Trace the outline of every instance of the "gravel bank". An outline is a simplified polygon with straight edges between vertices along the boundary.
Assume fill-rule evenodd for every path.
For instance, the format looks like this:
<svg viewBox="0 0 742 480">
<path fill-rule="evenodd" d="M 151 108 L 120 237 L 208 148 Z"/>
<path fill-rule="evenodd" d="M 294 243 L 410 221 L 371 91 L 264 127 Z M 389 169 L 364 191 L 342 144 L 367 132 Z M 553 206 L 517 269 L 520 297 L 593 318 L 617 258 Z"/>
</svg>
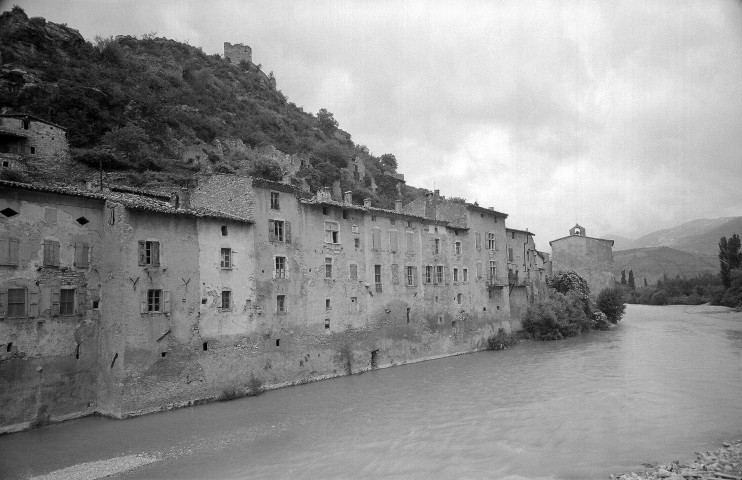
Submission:
<svg viewBox="0 0 742 480">
<path fill-rule="evenodd" d="M 146 455 L 128 455 L 104 460 L 85 463 L 80 464 L 54 471 L 44 475 L 33 477 L 28 480 L 95 480 L 104 478 L 123 473 L 159 460 L 159 458 Z"/>
<path fill-rule="evenodd" d="M 645 470 L 619 475 L 609 475 L 610 480 L 642 480 L 655 479 L 678 480 L 742 480 L 742 440 L 737 440 L 733 442 L 724 442 L 722 448 L 711 452 L 696 452 L 696 459 L 686 464 L 681 464 L 676 462 L 666 465 L 648 466 Z"/>
</svg>

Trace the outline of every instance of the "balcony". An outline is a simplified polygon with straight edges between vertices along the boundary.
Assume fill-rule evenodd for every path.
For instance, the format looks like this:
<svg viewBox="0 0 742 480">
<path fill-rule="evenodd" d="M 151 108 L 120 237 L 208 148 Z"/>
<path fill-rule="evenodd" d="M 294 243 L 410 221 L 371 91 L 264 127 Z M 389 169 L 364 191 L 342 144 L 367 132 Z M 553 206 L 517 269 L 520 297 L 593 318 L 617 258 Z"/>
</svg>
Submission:
<svg viewBox="0 0 742 480">
<path fill-rule="evenodd" d="M 488 290 L 504 288 L 506 284 L 504 283 L 502 279 L 495 276 L 488 276 L 485 280 L 485 284 Z"/>
</svg>

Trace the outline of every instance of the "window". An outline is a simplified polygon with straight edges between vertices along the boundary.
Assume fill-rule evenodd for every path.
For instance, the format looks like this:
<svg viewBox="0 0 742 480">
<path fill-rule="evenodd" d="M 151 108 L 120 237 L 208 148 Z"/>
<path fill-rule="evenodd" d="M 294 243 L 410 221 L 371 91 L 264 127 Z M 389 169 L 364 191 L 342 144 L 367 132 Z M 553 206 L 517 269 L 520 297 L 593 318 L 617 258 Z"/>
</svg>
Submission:
<svg viewBox="0 0 742 480">
<path fill-rule="evenodd" d="M 406 247 L 407 253 L 414 253 L 414 233 L 412 232 L 406 232 Z"/>
<path fill-rule="evenodd" d="M 75 289 L 64 288 L 60 290 L 60 312 L 59 310 L 60 315 L 74 315 L 75 311 Z"/>
<path fill-rule="evenodd" d="M 279 314 L 286 314 L 285 295 L 277 295 L 276 300 L 276 313 Z"/>
<path fill-rule="evenodd" d="M 328 215 L 329 213 L 329 208 L 325 206 L 323 206 L 322 211 L 324 215 Z"/>
<path fill-rule="evenodd" d="M 274 274 L 274 278 L 279 279 L 283 279 L 287 278 L 286 271 L 286 257 L 282 256 L 276 256 L 275 261 L 274 268 L 275 266 Z"/>
<path fill-rule="evenodd" d="M 453 268 L 453 280 L 454 282 L 458 282 L 459 278 L 458 273 L 458 268 Z"/>
<path fill-rule="evenodd" d="M 436 274 L 435 283 L 439 284 L 443 284 L 444 274 L 444 267 L 442 266 L 436 266 Z"/>
<path fill-rule="evenodd" d="M 336 244 L 340 243 L 339 240 L 339 226 L 338 222 L 329 221 L 325 221 L 325 243 L 329 243 Z"/>
<path fill-rule="evenodd" d="M 226 225 L 222 225 L 224 226 L 221 226 L 221 235 L 224 236 L 228 236 L 228 228 Z"/>
<path fill-rule="evenodd" d="M 27 292 L 25 288 L 7 289 L 7 317 L 26 317 L 26 296 Z"/>
<path fill-rule="evenodd" d="M 351 228 L 352 233 L 357 234 L 359 233 L 359 229 L 358 225 L 352 225 Z"/>
<path fill-rule="evenodd" d="M 360 248 L 360 238 L 356 238 L 358 237 L 354 238 L 354 244 L 355 248 Z"/>
<path fill-rule="evenodd" d="M 397 285 L 395 284 L 399 284 L 399 271 L 398 264 L 392 264 L 391 267 L 391 283 Z"/>
<path fill-rule="evenodd" d="M 75 253 L 74 262 L 74 266 L 78 268 L 89 268 L 89 244 L 85 242 L 76 242 L 74 245 Z"/>
<path fill-rule="evenodd" d="M 462 273 L 462 280 L 464 283 L 468 282 L 468 268 L 463 268 Z"/>
<path fill-rule="evenodd" d="M 351 310 L 352 312 L 356 312 L 360 311 L 360 307 L 358 302 L 358 298 L 356 297 L 352 297 L 350 298 L 351 304 Z"/>
<path fill-rule="evenodd" d="M 376 251 L 380 251 L 381 249 L 381 229 L 378 227 L 373 227 L 372 234 L 372 250 Z"/>
<path fill-rule="evenodd" d="M 328 330 L 330 329 L 330 320 L 331 319 L 327 318 L 325 320 L 325 329 Z"/>
<path fill-rule="evenodd" d="M 374 276 L 376 291 L 378 292 L 382 292 L 382 286 L 381 265 L 375 265 L 374 268 Z"/>
<path fill-rule="evenodd" d="M 426 284 L 430 284 L 432 283 L 433 271 L 433 267 L 431 266 L 426 266 L 425 269 L 425 282 Z"/>
<path fill-rule="evenodd" d="M 490 280 L 493 282 L 497 280 L 497 268 L 496 261 L 492 260 L 490 260 L 489 265 L 489 272 Z"/>
<path fill-rule="evenodd" d="M 515 239 L 515 232 L 511 232 L 511 238 L 514 239 Z"/>
<path fill-rule="evenodd" d="M 43 266 L 51 266 L 58 267 L 60 263 L 59 262 L 59 242 L 54 240 L 44 240 L 43 247 Z"/>
<path fill-rule="evenodd" d="M 279 210 L 280 208 L 279 197 L 279 193 L 277 192 L 270 192 L 270 208 L 274 210 Z"/>
<path fill-rule="evenodd" d="M 482 277 L 482 263 L 480 262 L 476 262 L 476 275 L 478 279 L 481 279 Z"/>
<path fill-rule="evenodd" d="M 325 264 L 324 262 L 325 268 L 325 278 L 332 278 L 332 258 L 330 257 L 325 257 Z"/>
<path fill-rule="evenodd" d="M 417 283 L 417 274 L 416 267 L 412 266 L 407 266 L 406 269 L 406 285 L 409 286 L 415 286 Z"/>
<path fill-rule="evenodd" d="M 349 215 L 349 214 L 348 210 L 343 210 L 342 213 L 342 218 L 344 219 L 348 219 Z"/>
<path fill-rule="evenodd" d="M 9 218 L 19 214 L 20 213 L 16 211 L 11 208 L 7 207 L 0 211 L 1 214 Z"/>
<path fill-rule="evenodd" d="M 151 289 L 147 291 L 147 312 L 160 312 L 162 308 L 161 301 L 162 303 L 162 290 L 156 289 Z"/>
<path fill-rule="evenodd" d="M 391 230 L 390 229 L 389 234 L 390 252 L 397 252 L 399 248 L 398 243 L 398 234 L 397 230 Z"/>
<path fill-rule="evenodd" d="M 462 251 L 462 245 L 460 241 L 456 241 L 454 245 L 454 253 L 457 255 L 461 255 Z"/>
<path fill-rule="evenodd" d="M 232 262 L 232 252 L 230 248 L 221 248 L 221 269 L 231 269 L 233 265 Z"/>
<path fill-rule="evenodd" d="M 512 247 L 508 247 L 508 261 L 512 262 L 514 258 L 514 254 L 513 249 Z"/>
<path fill-rule="evenodd" d="M 77 217 L 76 221 L 79 225 L 83 226 L 90 222 L 86 217 L 82 216 L 78 218 Z"/>
<path fill-rule="evenodd" d="M 458 293 L 456 299 L 457 299 L 457 303 L 460 304 L 462 303 L 463 295 L 460 293 Z"/>
<path fill-rule="evenodd" d="M 269 242 L 280 242 L 291 243 L 291 223 L 286 221 L 281 220 L 269 219 Z"/>
<path fill-rule="evenodd" d="M 439 254 L 440 250 L 440 239 L 436 239 L 438 238 L 434 239 L 434 254 Z"/>
<path fill-rule="evenodd" d="M 491 232 L 487 232 L 487 249 L 490 250 L 496 250 L 496 242 L 495 233 Z"/>
<path fill-rule="evenodd" d="M 0 265 L 18 265 L 19 240 L 15 238 L 10 238 L 6 239 L 0 239 Z"/>
<path fill-rule="evenodd" d="M 407 223 L 407 228 L 413 228 L 413 222 L 408 220 Z"/>
<path fill-rule="evenodd" d="M 327 298 L 325 301 L 325 308 L 326 310 L 330 310 L 331 308 L 331 299 Z"/>
<path fill-rule="evenodd" d="M 475 232 L 475 247 L 477 250 L 481 250 L 481 233 L 479 232 Z"/>
<path fill-rule="evenodd" d="M 231 294 L 232 292 L 228 290 L 223 290 L 221 293 L 221 308 L 224 309 L 231 309 L 232 304 L 231 302 L 232 298 Z"/>
<path fill-rule="evenodd" d="M 357 280 L 358 276 L 358 269 L 357 264 L 350 264 L 350 279 L 353 280 Z"/>
<path fill-rule="evenodd" d="M 396 219 L 392 218 L 391 220 L 390 218 L 390 223 L 392 226 L 396 225 Z"/>
<path fill-rule="evenodd" d="M 143 241 L 139 240 L 139 265 L 160 266 L 160 243 L 157 241 Z"/>
</svg>

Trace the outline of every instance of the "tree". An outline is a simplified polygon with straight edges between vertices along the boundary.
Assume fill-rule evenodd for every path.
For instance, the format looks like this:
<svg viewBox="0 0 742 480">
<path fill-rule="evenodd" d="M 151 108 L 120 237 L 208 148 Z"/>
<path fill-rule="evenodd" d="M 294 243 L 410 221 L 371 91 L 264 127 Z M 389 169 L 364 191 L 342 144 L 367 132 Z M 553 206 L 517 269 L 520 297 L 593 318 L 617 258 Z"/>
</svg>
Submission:
<svg viewBox="0 0 742 480">
<path fill-rule="evenodd" d="M 621 284 L 623 285 L 627 285 L 626 274 L 625 270 L 622 270 L 621 275 Z"/>
<path fill-rule="evenodd" d="M 326 109 L 322 107 L 317 114 L 321 129 L 327 134 L 331 133 L 337 128 L 339 124 L 334 118 L 333 114 Z"/>
<path fill-rule="evenodd" d="M 644 286 L 647 287 L 648 285 L 648 283 L 646 277 L 644 279 Z"/>
<path fill-rule="evenodd" d="M 384 154 L 380 157 L 380 163 L 392 171 L 396 171 L 398 167 L 398 163 L 396 157 L 392 154 L 388 153 Z"/>
<path fill-rule="evenodd" d="M 635 289 L 635 279 L 633 270 L 630 270 L 629 272 L 628 281 L 628 285 L 632 290 Z"/>
<path fill-rule="evenodd" d="M 624 313 L 625 307 L 623 300 L 623 295 L 620 289 L 616 288 L 605 288 L 597 295 L 596 304 L 601 311 L 605 314 L 610 322 L 615 324 L 620 320 Z"/>
<path fill-rule="evenodd" d="M 724 236 L 722 236 L 719 242 L 720 275 L 725 288 L 729 288 L 731 285 L 731 270 L 740 268 L 740 264 L 742 261 L 742 254 L 740 254 L 740 237 L 735 232 L 729 240 Z"/>
<path fill-rule="evenodd" d="M 567 294 L 572 291 L 579 293 L 586 300 L 590 292 L 589 286 L 586 280 L 574 271 L 562 271 L 546 279 L 547 286 L 554 289 L 560 293 Z"/>
</svg>

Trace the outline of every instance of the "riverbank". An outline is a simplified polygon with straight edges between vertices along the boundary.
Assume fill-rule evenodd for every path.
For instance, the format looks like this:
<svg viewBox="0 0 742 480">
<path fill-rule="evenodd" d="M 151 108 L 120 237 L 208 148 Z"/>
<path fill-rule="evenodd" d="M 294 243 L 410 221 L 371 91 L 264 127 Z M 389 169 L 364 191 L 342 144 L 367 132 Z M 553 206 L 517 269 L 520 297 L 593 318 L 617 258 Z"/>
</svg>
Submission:
<svg viewBox="0 0 742 480">
<path fill-rule="evenodd" d="M 736 440 L 732 442 L 724 442 L 721 448 L 710 452 L 696 452 L 696 460 L 682 464 L 677 461 L 669 464 L 652 466 L 648 465 L 646 469 L 626 474 L 608 476 L 612 480 L 652 480 L 656 479 L 679 480 L 742 480 L 742 440 Z"/>
</svg>

